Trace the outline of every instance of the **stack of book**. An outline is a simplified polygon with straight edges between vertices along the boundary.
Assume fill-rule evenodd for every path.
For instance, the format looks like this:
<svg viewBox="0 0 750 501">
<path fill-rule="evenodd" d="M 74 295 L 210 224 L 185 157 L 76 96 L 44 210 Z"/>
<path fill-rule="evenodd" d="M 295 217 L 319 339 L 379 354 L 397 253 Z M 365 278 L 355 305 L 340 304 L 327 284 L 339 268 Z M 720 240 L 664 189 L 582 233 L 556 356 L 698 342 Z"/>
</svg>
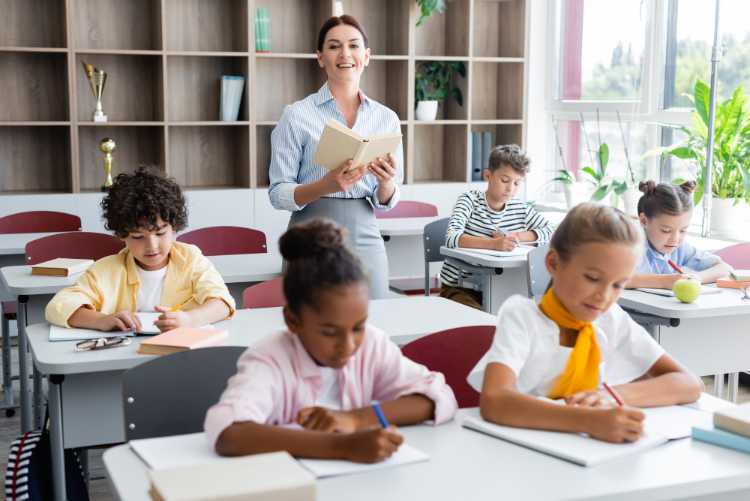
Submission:
<svg viewBox="0 0 750 501">
<path fill-rule="evenodd" d="M 73 275 L 84 271 L 95 262 L 90 259 L 57 258 L 33 265 L 31 271 L 31 275 L 50 276 L 60 276 L 64 277 Z"/>
<path fill-rule="evenodd" d="M 714 428 L 693 427 L 692 432 L 693 439 L 732 449 L 738 450 L 743 452 L 750 453 L 750 403 L 735 406 L 715 412 L 713 422 Z"/>
</svg>

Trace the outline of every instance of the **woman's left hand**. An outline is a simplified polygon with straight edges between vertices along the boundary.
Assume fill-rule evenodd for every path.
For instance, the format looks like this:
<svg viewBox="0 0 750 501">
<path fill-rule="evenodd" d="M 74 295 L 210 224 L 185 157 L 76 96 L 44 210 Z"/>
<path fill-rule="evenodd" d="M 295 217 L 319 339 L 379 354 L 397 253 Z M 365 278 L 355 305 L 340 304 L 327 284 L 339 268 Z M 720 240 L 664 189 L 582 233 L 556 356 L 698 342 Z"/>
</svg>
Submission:
<svg viewBox="0 0 750 501">
<path fill-rule="evenodd" d="M 378 181 L 378 185 L 377 196 L 379 201 L 384 204 L 390 200 L 395 190 L 395 176 L 397 172 L 396 160 L 392 154 L 388 154 L 385 158 L 381 157 L 367 164 L 367 171 L 375 176 Z"/>
</svg>

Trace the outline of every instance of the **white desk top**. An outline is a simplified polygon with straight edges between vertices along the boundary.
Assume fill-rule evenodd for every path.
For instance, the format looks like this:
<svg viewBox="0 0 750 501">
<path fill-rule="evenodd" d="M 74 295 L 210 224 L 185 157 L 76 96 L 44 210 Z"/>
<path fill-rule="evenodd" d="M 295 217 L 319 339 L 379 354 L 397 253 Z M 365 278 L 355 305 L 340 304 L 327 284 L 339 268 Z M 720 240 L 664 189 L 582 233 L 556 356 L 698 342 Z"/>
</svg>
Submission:
<svg viewBox="0 0 750 501">
<path fill-rule="evenodd" d="M 620 306 L 639 312 L 653 315 L 664 318 L 675 318 L 682 319 L 740 315 L 750 315 L 750 301 L 742 300 L 742 292 L 735 289 L 722 289 L 720 294 L 703 294 L 692 304 L 681 303 L 676 297 L 667 297 L 635 290 L 624 290 L 618 302 Z"/>
<path fill-rule="evenodd" d="M 419 296 L 374 300 L 370 301 L 369 322 L 387 332 L 396 344 L 404 344 L 412 340 L 441 330 L 470 325 L 495 325 L 497 320 L 494 316 L 443 298 Z M 27 334 L 37 367 L 45 374 L 66 374 L 128 369 L 153 357 L 138 354 L 137 349 L 143 337 L 137 337 L 128 347 L 78 353 L 74 351 L 74 342 L 49 342 L 49 324 L 41 323 L 27 327 Z M 281 308 L 239 309 L 233 319 L 216 325 L 229 330 L 228 345 L 249 346 L 271 333 L 285 328 Z"/>
<path fill-rule="evenodd" d="M 386 236 L 419 236 L 423 235 L 424 226 L 441 218 L 439 215 L 432 217 L 393 218 L 377 219 L 377 224 L 380 230 L 381 235 Z"/>
<path fill-rule="evenodd" d="M 449 248 L 443 245 L 440 249 L 441 255 L 454 258 L 472 265 L 490 268 L 516 268 L 526 266 L 527 260 L 527 255 L 505 257 L 495 256 L 471 252 L 471 249 L 457 248 Z M 527 249 L 531 250 L 531 246 Z"/>
<path fill-rule="evenodd" d="M 25 255 L 25 247 L 28 242 L 43 237 L 56 234 L 58 232 L 46 232 L 44 233 L 27 233 L 5 234 L 0 234 L 0 255 L 12 255 L 16 254 Z"/>
<path fill-rule="evenodd" d="M 260 282 L 272 279 L 281 275 L 282 260 L 279 254 L 241 254 L 239 255 L 225 255 L 208 257 L 227 284 L 238 283 Z M 72 275 L 68 277 L 58 277 L 36 276 L 31 275 L 31 266 L 23 265 L 21 266 L 9 266 L 0 268 L 0 279 L 10 293 L 15 296 L 22 295 L 33 295 L 54 294 L 59 290 L 73 284 L 81 274 Z"/>
<path fill-rule="evenodd" d="M 469 410 L 461 410 L 455 421 L 436 427 L 425 425 L 400 428 L 407 442 L 430 455 L 430 461 L 360 474 L 321 479 L 317 483 L 317 499 L 323 501 L 356 500 L 361 501 L 422 501 L 521 499 L 530 501 L 560 499 L 614 500 L 637 499 L 642 501 L 671 499 L 750 489 L 750 462 L 746 454 L 687 439 L 680 440 L 637 454 L 589 468 L 583 467 L 460 427 L 462 416 Z M 109 476 L 121 501 L 149 501 L 147 468 L 126 444 L 107 450 L 102 457 Z"/>
</svg>

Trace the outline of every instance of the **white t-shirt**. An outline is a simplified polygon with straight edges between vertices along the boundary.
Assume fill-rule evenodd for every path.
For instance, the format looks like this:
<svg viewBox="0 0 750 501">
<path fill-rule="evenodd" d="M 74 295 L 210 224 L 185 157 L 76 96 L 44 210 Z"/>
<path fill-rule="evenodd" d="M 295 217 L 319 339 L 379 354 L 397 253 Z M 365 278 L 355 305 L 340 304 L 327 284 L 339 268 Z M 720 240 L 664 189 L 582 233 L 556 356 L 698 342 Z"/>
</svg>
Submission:
<svg viewBox="0 0 750 501">
<path fill-rule="evenodd" d="M 518 392 L 546 397 L 552 385 L 563 371 L 573 347 L 559 346 L 559 326 L 544 314 L 533 299 L 517 295 L 505 301 L 498 314 L 498 325 L 491 347 L 470 373 L 468 379 L 470 385 L 481 392 L 486 364 L 497 361 L 510 368 L 516 375 Z M 663 348 L 656 343 L 642 327 L 633 321 L 627 313 L 616 304 L 593 322 L 601 355 L 600 382 L 620 384 L 634 380 L 646 373 L 664 352 Z"/>
<path fill-rule="evenodd" d="M 157 270 L 149 271 L 137 267 L 140 282 L 137 294 L 137 311 L 142 311 L 153 312 L 155 306 L 161 305 L 161 296 L 164 280 L 168 266 L 165 266 Z M 165 305 L 169 307 L 174 305 Z"/>
<path fill-rule="evenodd" d="M 337 370 L 333 368 L 320 366 L 321 383 L 320 390 L 315 401 L 315 405 L 328 408 L 334 410 L 342 410 L 342 405 L 341 390 L 338 381 L 338 377 Z"/>
</svg>

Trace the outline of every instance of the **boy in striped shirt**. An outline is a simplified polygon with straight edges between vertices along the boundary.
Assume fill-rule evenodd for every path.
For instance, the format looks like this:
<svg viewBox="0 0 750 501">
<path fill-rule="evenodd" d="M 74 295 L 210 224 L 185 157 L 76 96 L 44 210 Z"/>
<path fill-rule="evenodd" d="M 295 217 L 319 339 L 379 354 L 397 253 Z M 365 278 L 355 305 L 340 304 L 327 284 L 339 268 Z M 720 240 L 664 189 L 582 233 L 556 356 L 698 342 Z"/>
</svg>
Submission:
<svg viewBox="0 0 750 501">
<path fill-rule="evenodd" d="M 471 190 L 459 196 L 450 219 L 446 236 L 446 247 L 452 247 L 490 249 L 502 251 L 511 251 L 521 242 L 546 242 L 551 238 L 552 230 L 550 223 L 529 204 L 523 201 L 513 198 L 529 170 L 529 159 L 518 145 L 496 145 L 491 152 L 488 165 L 483 174 L 488 184 L 486 191 Z M 481 292 L 459 286 L 459 269 L 446 261 L 443 265 L 441 273 L 441 296 L 481 310 L 482 296 Z"/>
</svg>

